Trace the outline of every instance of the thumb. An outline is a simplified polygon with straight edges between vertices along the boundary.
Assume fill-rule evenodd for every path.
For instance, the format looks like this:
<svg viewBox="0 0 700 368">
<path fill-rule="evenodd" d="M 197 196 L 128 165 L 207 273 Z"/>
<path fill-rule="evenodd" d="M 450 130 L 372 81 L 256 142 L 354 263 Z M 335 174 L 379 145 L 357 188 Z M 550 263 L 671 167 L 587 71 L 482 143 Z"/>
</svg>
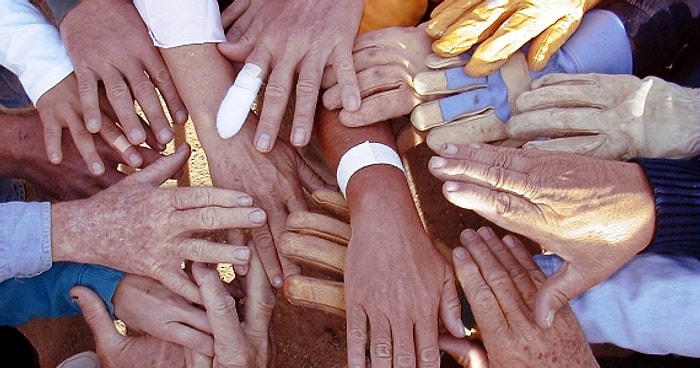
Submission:
<svg viewBox="0 0 700 368">
<path fill-rule="evenodd" d="M 459 339 L 446 334 L 440 335 L 438 340 L 440 349 L 446 352 L 455 359 L 460 366 L 472 368 L 488 368 L 488 359 L 485 350 L 477 344 L 466 339 Z"/>
<path fill-rule="evenodd" d="M 121 343 L 124 337 L 118 333 L 103 301 L 95 292 L 88 288 L 83 286 L 75 286 L 70 291 L 70 295 L 80 308 L 84 318 L 90 329 L 94 337 L 98 351 L 104 349 L 109 346 L 115 346 Z"/>
<path fill-rule="evenodd" d="M 126 178 L 129 180 L 149 184 L 155 187 L 159 186 L 180 171 L 188 159 L 190 154 L 190 146 L 186 143 L 179 146 L 174 153 L 164 157 L 162 157 L 150 165 Z"/>
<path fill-rule="evenodd" d="M 443 323 L 447 330 L 454 336 L 460 338 L 465 337 L 465 331 L 467 330 L 461 318 L 461 306 L 458 294 L 456 288 L 456 284 L 453 279 L 452 282 L 445 283 L 445 287 L 441 296 L 440 305 L 440 316 Z"/>
<path fill-rule="evenodd" d="M 556 313 L 571 300 L 589 288 L 585 281 L 586 279 L 583 273 L 579 272 L 572 263 L 566 262 L 542 284 L 537 293 L 535 299 L 535 318 L 538 325 L 543 328 L 548 328 L 552 326 Z"/>
</svg>

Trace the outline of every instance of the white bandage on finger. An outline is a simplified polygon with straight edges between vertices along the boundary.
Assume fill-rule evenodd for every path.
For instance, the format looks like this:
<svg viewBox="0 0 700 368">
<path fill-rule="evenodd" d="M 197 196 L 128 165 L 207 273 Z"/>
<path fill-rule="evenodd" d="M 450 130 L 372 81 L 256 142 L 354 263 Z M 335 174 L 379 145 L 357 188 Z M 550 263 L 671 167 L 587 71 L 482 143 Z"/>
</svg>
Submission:
<svg viewBox="0 0 700 368">
<path fill-rule="evenodd" d="M 121 153 L 123 153 L 132 146 L 124 135 L 120 134 L 117 138 L 115 138 L 111 144 L 111 145 Z"/>
<path fill-rule="evenodd" d="M 262 84 L 262 69 L 257 65 L 250 63 L 246 63 L 236 78 L 233 85 L 230 87 L 222 101 L 217 114 L 216 125 L 220 137 L 224 139 L 234 136 L 241 128 L 245 122 L 254 101 Z"/>
<path fill-rule="evenodd" d="M 217 1 L 211 0 L 134 0 L 133 2 L 148 29 L 155 46 L 163 48 L 170 48 L 184 45 L 208 43 L 217 43 L 226 41 Z"/>
<path fill-rule="evenodd" d="M 366 141 L 353 147 L 343 154 L 339 162 L 336 175 L 338 185 L 343 195 L 347 197 L 346 193 L 348 182 L 354 173 L 367 166 L 383 164 L 394 166 L 405 173 L 402 162 L 397 152 L 389 146 L 379 143 L 372 143 Z"/>
</svg>

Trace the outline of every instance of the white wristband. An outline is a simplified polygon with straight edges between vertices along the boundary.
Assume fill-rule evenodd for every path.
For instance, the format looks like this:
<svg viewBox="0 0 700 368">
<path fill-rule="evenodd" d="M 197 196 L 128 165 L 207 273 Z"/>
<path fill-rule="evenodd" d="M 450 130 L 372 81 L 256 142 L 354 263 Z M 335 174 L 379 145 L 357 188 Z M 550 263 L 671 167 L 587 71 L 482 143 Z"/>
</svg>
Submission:
<svg viewBox="0 0 700 368">
<path fill-rule="evenodd" d="M 339 162 L 336 175 L 338 185 L 343 195 L 346 196 L 346 191 L 348 183 L 354 173 L 365 167 L 373 165 L 384 164 L 393 166 L 405 173 L 401 159 L 395 150 L 388 146 L 380 143 L 372 143 L 366 141 L 353 147 L 343 154 Z"/>
<path fill-rule="evenodd" d="M 217 114 L 216 123 L 218 133 L 221 138 L 226 139 L 235 135 L 241 128 L 244 124 L 262 84 L 262 69 L 256 65 L 251 63 L 246 63 L 236 78 L 233 85 L 229 88 L 224 98 L 221 103 Z"/>
</svg>

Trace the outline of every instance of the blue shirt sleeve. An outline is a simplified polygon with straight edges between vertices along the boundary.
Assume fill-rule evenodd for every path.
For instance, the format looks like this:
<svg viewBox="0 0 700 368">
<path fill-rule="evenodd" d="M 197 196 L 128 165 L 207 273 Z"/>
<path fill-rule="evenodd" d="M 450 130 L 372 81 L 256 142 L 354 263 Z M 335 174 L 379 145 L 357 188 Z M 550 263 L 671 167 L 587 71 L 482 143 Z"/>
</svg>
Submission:
<svg viewBox="0 0 700 368">
<path fill-rule="evenodd" d="M 66 262 L 57 262 L 47 271 L 37 276 L 29 278 L 14 278 L 0 283 L 0 325 L 18 326 L 37 318 L 53 318 L 80 315 L 81 311 L 69 294 L 70 288 L 80 285 L 88 287 L 95 291 L 105 303 L 113 316 L 114 312 L 112 298 L 116 289 L 124 274 L 119 271 L 100 266 Z"/>
<path fill-rule="evenodd" d="M 52 260 L 51 245 L 51 229 L 50 204 L 46 202 L 35 202 L 31 203 L 19 202 L 0 203 L 0 282 L 13 277 L 30 277 L 50 269 Z"/>
</svg>

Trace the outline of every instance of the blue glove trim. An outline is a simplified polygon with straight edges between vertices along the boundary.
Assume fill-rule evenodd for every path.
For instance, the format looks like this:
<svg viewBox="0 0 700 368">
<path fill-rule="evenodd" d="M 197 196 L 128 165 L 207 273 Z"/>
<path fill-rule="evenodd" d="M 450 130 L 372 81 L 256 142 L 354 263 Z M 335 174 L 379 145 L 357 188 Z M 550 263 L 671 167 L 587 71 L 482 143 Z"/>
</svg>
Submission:
<svg viewBox="0 0 700 368">
<path fill-rule="evenodd" d="M 490 107 L 494 108 L 496 116 L 503 122 L 507 122 L 511 114 L 508 103 L 508 92 L 507 87 L 499 71 L 485 78 L 476 78 L 470 77 L 464 72 L 462 68 L 455 68 L 463 75 L 458 78 L 460 82 L 465 82 L 469 80 L 475 81 L 480 80 L 478 84 L 480 88 L 475 89 L 455 95 L 443 98 L 438 101 L 442 112 L 443 121 L 448 122 L 464 116 L 474 115 L 485 110 Z M 460 74 L 455 72 L 454 75 Z"/>
</svg>

